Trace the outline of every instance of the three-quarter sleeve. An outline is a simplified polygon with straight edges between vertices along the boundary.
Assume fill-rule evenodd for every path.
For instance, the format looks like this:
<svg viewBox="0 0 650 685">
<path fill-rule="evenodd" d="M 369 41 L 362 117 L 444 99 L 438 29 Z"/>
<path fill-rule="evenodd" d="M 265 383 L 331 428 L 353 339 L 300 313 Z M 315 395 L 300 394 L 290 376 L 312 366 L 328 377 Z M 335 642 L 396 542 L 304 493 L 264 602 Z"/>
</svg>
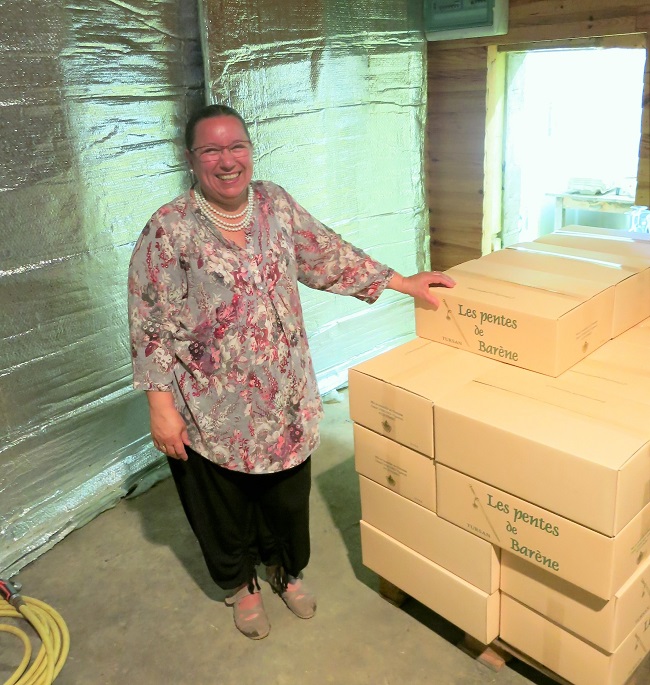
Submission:
<svg viewBox="0 0 650 685">
<path fill-rule="evenodd" d="M 136 244 L 130 261 L 128 285 L 128 309 L 133 372 L 133 384 L 135 389 L 171 391 L 172 387 L 174 366 L 176 361 L 174 346 L 175 334 L 178 328 L 179 314 L 187 294 L 186 280 L 173 235 L 174 213 L 166 212 L 163 207 L 147 223 Z"/>
<path fill-rule="evenodd" d="M 394 272 L 391 268 L 376 261 L 361 249 L 344 240 L 341 236 L 317 220 L 288 195 L 292 208 L 293 237 L 299 281 L 309 287 L 342 295 L 349 295 L 370 303 L 374 302 L 384 290 Z"/>
</svg>

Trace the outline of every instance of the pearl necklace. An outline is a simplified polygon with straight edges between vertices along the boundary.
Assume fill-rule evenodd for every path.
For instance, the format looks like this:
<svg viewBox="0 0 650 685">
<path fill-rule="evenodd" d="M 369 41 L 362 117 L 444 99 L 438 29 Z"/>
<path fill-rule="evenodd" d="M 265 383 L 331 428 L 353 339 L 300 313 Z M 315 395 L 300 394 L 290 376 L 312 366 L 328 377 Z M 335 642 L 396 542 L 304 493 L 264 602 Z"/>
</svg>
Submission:
<svg viewBox="0 0 650 685">
<path fill-rule="evenodd" d="M 254 206 L 254 194 L 250 185 L 248 189 L 247 204 L 245 209 L 235 214 L 230 214 L 221 212 L 213 207 L 205 197 L 198 185 L 194 190 L 195 198 L 199 207 L 207 218 L 218 228 L 223 231 L 236 232 L 246 227 L 251 223 Z M 234 219 L 243 217 L 240 221 L 233 223 L 226 223 L 223 219 Z"/>
</svg>

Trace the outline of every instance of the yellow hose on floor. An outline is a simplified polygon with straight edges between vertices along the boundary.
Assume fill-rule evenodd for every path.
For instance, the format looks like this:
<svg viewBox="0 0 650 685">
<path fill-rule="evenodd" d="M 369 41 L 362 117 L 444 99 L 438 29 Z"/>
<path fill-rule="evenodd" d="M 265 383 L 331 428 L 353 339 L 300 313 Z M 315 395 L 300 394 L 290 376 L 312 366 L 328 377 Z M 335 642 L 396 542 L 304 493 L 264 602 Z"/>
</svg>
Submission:
<svg viewBox="0 0 650 685">
<path fill-rule="evenodd" d="M 24 619 L 29 622 L 41 640 L 41 646 L 33 663 L 29 665 L 32 654 L 31 643 L 27 633 L 13 625 L 0 624 L 0 632 L 10 633 L 22 641 L 24 648 L 23 659 L 14 673 L 3 685 L 51 685 L 62 669 L 69 651 L 70 639 L 68 630 L 64 620 L 56 610 L 39 600 L 19 595 L 15 586 L 8 581 L 0 581 L 0 617 Z"/>
</svg>

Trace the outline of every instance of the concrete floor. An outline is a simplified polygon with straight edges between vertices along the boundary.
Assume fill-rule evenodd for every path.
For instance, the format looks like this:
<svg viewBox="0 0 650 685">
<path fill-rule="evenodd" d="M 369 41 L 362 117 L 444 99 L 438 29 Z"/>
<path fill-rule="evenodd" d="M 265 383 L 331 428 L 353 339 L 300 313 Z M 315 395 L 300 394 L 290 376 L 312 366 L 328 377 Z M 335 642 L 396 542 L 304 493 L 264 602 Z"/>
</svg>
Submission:
<svg viewBox="0 0 650 685">
<path fill-rule="evenodd" d="M 316 618 L 306 621 L 297 619 L 262 582 L 263 596 L 273 630 L 267 639 L 251 642 L 235 630 L 230 609 L 220 602 L 222 595 L 210 580 L 198 548 L 181 509 L 170 478 L 137 497 L 120 503 L 68 537 L 26 568 L 15 579 L 23 583 L 23 594 L 45 601 L 62 613 L 71 633 L 71 652 L 56 685 L 163 685 L 247 685 L 258 681 L 268 685 L 481 685 L 491 683 L 502 685 L 551 685 L 552 681 L 516 660 L 496 673 L 464 653 L 456 645 L 462 636 L 459 630 L 411 598 L 399 609 L 377 594 L 378 577 L 362 565 L 359 538 L 360 503 L 353 458 L 352 425 L 348 417 L 347 393 L 341 392 L 338 400 L 326 402 L 326 417 L 322 425 L 322 445 L 313 458 L 312 523 L 312 560 L 304 576 L 320 598 Z M 0 682 L 4 682 L 19 662 L 22 648 L 12 637 L 3 637 L 0 652 Z"/>
</svg>

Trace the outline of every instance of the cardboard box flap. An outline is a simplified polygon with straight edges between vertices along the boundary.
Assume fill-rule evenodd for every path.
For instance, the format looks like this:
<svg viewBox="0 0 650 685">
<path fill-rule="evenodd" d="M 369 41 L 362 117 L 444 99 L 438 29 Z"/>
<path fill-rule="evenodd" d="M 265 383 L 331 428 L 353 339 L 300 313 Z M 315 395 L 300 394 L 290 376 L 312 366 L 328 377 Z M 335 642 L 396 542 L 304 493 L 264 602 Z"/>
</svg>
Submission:
<svg viewBox="0 0 650 685">
<path fill-rule="evenodd" d="M 490 254 L 480 259 L 466 262 L 450 269 L 447 273 L 457 280 L 461 279 L 468 273 L 500 282 L 505 282 L 550 293 L 563 295 L 583 301 L 589 299 L 608 287 L 620 281 L 622 279 L 606 281 L 605 277 L 600 281 L 580 277 L 569 272 L 563 272 L 557 269 L 553 271 L 550 265 L 547 271 L 528 267 L 522 262 L 526 259 L 523 254 L 519 255 L 513 252 L 513 258 L 512 263 L 506 265 L 501 262 L 500 257 L 492 258 Z M 521 265 L 516 265 L 514 261 L 522 261 Z"/>
<path fill-rule="evenodd" d="M 561 232 L 566 233 L 576 233 L 591 236 L 608 236 L 620 239 L 624 239 L 635 242 L 646 242 L 650 241 L 650 234 L 641 233 L 617 229 L 576 225 L 566 225 L 561 228 Z"/>
<path fill-rule="evenodd" d="M 648 359 L 647 351 L 650 347 L 650 328 L 642 326 L 638 324 L 614 338 L 606 342 L 599 348 L 592 353 L 591 358 L 607 361 L 616 360 L 623 365 L 640 364 L 642 359 Z"/>
<path fill-rule="evenodd" d="M 497 371 L 479 376 L 475 380 L 486 385 L 508 391 L 519 397 L 526 397 L 558 408 L 569 413 L 593 418 L 604 424 L 608 424 L 614 429 L 627 433 L 641 445 L 650 440 L 650 426 L 648 422 L 647 405 L 624 397 L 614 395 L 583 380 L 579 373 L 572 373 L 573 368 L 556 378 L 512 367 L 504 367 Z M 582 360 L 587 367 L 590 358 Z"/>
<path fill-rule="evenodd" d="M 484 378 L 469 382 L 461 388 L 442 398 L 436 408 L 436 413 L 449 412 L 466 417 L 492 430 L 498 430 L 556 450 L 565 455 L 579 458 L 610 470 L 617 471 L 640 449 L 648 443 L 648 439 L 642 430 L 634 426 L 629 428 L 606 419 L 606 408 L 590 397 L 585 398 L 550 385 L 546 388 L 525 387 L 517 388 L 515 383 L 499 383 L 497 379 L 486 380 Z M 582 411 L 572 408 L 572 404 L 582 399 L 580 407 L 588 406 Z M 438 454 L 438 460 L 445 464 L 444 455 Z M 436 429 L 441 422 L 436 422 Z"/>
<path fill-rule="evenodd" d="M 533 318 L 557 320 L 584 302 L 584 297 L 563 292 L 549 283 L 548 289 L 527 286 L 487 277 L 465 271 L 459 271 L 457 266 L 446 272 L 456 280 L 456 284 L 452 291 L 454 298 L 477 302 L 487 307 L 506 308 L 511 311 L 529 315 Z M 435 289 L 435 295 L 441 300 L 443 308 L 450 312 L 450 308 L 446 304 L 445 295 L 439 289 Z M 419 299 L 417 305 L 424 310 L 436 308 Z"/>
<path fill-rule="evenodd" d="M 623 366 L 616 367 L 605 361 L 588 358 L 584 360 L 565 372 L 566 377 L 574 379 L 576 383 L 581 383 L 587 387 L 647 406 L 650 404 L 650 373 L 646 371 L 637 371 L 632 367 L 627 368 Z"/>
<path fill-rule="evenodd" d="M 650 358 L 647 345 L 638 345 L 627 342 L 620 336 L 614 340 L 608 342 L 588 357 L 579 362 L 563 374 L 562 378 L 570 379 L 574 382 L 581 383 L 602 392 L 644 405 L 650 404 Z"/>
<path fill-rule="evenodd" d="M 500 266 L 508 275 L 514 267 L 523 267 L 541 272 L 554 280 L 561 274 L 587 280 L 604 287 L 612 286 L 615 290 L 612 337 L 618 335 L 650 315 L 650 267 L 647 259 L 641 260 L 637 256 L 617 255 L 595 252 L 587 252 L 579 249 L 548 244 L 524 243 L 491 253 L 479 260 L 495 267 Z"/>
<path fill-rule="evenodd" d="M 498 363 L 443 344 L 419 338 L 400 347 L 352 367 L 350 371 L 363 373 L 406 390 L 429 400 L 434 401 L 452 385 L 456 385 L 494 369 Z"/>
<path fill-rule="evenodd" d="M 568 268 L 585 269 L 577 273 L 587 274 L 587 267 L 594 267 L 594 272 L 605 270 L 612 272 L 624 273 L 626 278 L 628 274 L 637 273 L 649 268 L 648 261 L 637 255 L 624 255 L 598 251 L 580 249 L 575 247 L 534 242 L 522 242 L 490 254 L 500 255 L 502 253 L 514 252 L 523 255 L 527 255 L 525 264 L 531 268 L 545 268 L 544 263 L 541 259 L 537 265 L 533 258 L 537 255 L 555 259 L 545 262 L 557 264 L 566 263 Z"/>
<path fill-rule="evenodd" d="M 431 346 L 432 342 L 419 338 L 415 339 L 362 362 L 351 367 L 351 370 L 357 370 L 372 377 L 379 378 L 388 382 L 397 377 L 414 376 L 417 371 L 418 359 L 415 355 L 421 348 Z M 432 353 L 435 353 L 435 348 L 431 347 Z"/>
<path fill-rule="evenodd" d="M 627 344 L 634 344 L 648 348 L 650 345 L 650 327 L 645 320 L 621 334 L 620 340 Z M 614 344 L 616 341 L 612 341 Z"/>
<path fill-rule="evenodd" d="M 590 251 L 603 252 L 613 254 L 634 255 L 641 259 L 646 259 L 650 265 L 650 242 L 635 240 L 625 236 L 603 235 L 591 234 L 583 232 L 570 230 L 561 230 L 538 238 L 533 242 L 540 243 L 545 243 L 570 247 Z"/>
<path fill-rule="evenodd" d="M 425 340 L 417 339 L 349 369 L 349 388 L 350 414 L 353 421 L 427 456 L 434 457 L 433 422 L 433 406 L 442 393 L 470 379 L 488 372 L 498 366 L 498 362 L 438 343 Z"/>
</svg>

